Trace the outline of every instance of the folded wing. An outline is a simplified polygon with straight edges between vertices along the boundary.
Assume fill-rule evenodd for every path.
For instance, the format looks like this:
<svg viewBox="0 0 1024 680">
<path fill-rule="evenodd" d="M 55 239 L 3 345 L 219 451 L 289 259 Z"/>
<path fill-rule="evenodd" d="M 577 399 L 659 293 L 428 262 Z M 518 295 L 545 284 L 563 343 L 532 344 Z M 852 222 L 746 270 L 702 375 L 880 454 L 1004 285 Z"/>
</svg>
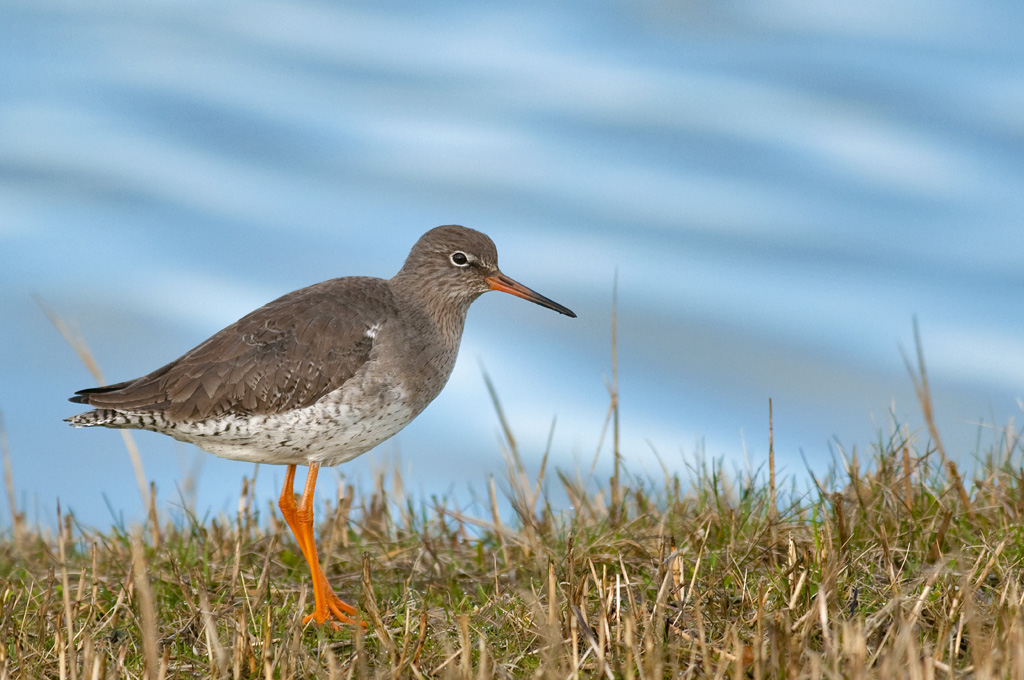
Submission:
<svg viewBox="0 0 1024 680">
<path fill-rule="evenodd" d="M 80 390 L 71 401 L 106 409 L 137 412 L 160 411 L 171 421 L 200 420 L 228 413 L 267 414 L 308 406 L 343 385 L 370 359 L 379 327 L 394 310 L 391 296 L 384 280 L 350 277 L 323 282 L 288 294 L 250 313 L 173 362 L 141 378 L 103 387 Z"/>
</svg>

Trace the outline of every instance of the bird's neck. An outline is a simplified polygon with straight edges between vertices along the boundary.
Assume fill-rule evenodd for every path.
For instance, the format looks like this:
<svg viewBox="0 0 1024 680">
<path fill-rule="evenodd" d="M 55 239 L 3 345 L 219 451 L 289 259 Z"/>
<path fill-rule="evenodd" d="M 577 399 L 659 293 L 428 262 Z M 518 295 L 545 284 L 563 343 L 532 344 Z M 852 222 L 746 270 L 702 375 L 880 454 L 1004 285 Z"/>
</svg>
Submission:
<svg viewBox="0 0 1024 680">
<path fill-rule="evenodd" d="M 390 282 L 396 300 L 404 309 L 404 313 L 418 318 L 417 325 L 424 326 L 440 336 L 445 344 L 457 348 L 463 331 L 467 311 L 472 301 L 449 295 L 443 288 L 432 287 L 414 279 L 396 276 Z"/>
</svg>

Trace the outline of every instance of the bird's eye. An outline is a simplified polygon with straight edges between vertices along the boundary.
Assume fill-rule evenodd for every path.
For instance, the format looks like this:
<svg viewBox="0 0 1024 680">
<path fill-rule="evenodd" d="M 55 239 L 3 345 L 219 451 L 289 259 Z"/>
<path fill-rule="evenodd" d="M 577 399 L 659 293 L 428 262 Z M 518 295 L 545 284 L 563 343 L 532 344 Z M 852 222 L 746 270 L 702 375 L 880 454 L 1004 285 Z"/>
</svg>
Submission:
<svg viewBox="0 0 1024 680">
<path fill-rule="evenodd" d="M 465 253 L 461 251 L 455 251 L 450 257 L 450 261 L 456 266 L 460 267 L 464 267 L 468 265 L 469 259 Z"/>
</svg>

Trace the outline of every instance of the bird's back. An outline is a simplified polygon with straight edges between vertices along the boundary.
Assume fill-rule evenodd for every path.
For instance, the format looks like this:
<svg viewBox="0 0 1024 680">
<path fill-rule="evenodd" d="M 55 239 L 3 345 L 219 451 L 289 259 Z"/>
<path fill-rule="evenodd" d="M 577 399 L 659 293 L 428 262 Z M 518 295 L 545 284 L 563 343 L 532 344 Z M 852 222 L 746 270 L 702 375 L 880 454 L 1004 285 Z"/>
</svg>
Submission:
<svg viewBox="0 0 1024 680">
<path fill-rule="evenodd" d="M 73 425 L 135 426 L 118 422 L 123 415 L 144 414 L 174 423 L 195 422 L 228 415 L 267 415 L 309 406 L 350 380 L 370 358 L 375 341 L 375 329 L 396 312 L 393 297 L 385 280 L 366 277 L 347 277 L 322 282 L 288 294 L 248 314 L 171 363 L 135 380 L 78 391 L 71 401 L 92 405 L 97 409 L 68 419 Z"/>
</svg>

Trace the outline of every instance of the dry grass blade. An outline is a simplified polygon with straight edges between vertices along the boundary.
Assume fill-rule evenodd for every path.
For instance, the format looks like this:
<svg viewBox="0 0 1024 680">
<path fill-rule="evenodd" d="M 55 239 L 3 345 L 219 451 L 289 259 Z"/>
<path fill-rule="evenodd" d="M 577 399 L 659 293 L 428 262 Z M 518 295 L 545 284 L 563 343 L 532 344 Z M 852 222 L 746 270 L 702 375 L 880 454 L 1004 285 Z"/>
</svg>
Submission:
<svg viewBox="0 0 1024 680">
<path fill-rule="evenodd" d="M 611 319 L 611 344 L 612 382 L 609 390 L 610 402 L 610 410 L 613 420 L 613 448 L 614 468 L 610 486 L 612 522 L 617 523 L 619 519 L 619 515 L 622 498 L 620 472 L 621 474 L 622 459 L 620 445 L 618 367 L 617 318 L 617 289 L 618 273 L 616 269 L 613 284 L 613 293 Z"/>
<path fill-rule="evenodd" d="M 0 412 L 0 452 L 3 458 L 4 484 L 7 498 L 14 540 L 14 551 L 20 551 L 24 544 L 27 536 L 27 529 L 24 514 L 18 511 L 10 455 L 10 451 L 3 416 Z"/>
<path fill-rule="evenodd" d="M 510 451 L 518 459 L 518 451 L 515 438 L 513 434 L 510 426 L 506 418 L 499 398 L 497 392 L 489 375 L 481 362 L 481 372 L 493 407 L 498 417 L 505 439 Z"/>
<path fill-rule="evenodd" d="M 368 553 L 364 553 L 362 561 L 362 574 L 361 585 L 363 597 L 363 606 L 371 627 L 386 649 L 392 666 L 396 664 L 398 657 L 398 650 L 390 634 L 381 617 L 371 579 L 370 558 Z"/>
<path fill-rule="evenodd" d="M 774 524 L 778 514 L 776 476 L 774 444 L 773 409 L 771 397 L 768 401 L 769 421 L 768 454 L 769 480 L 769 504 L 768 508 L 769 520 Z"/>
<path fill-rule="evenodd" d="M 203 584 L 199 581 L 198 590 L 200 613 L 203 624 L 203 631 L 205 638 L 212 677 L 217 677 L 226 671 L 229 664 L 227 652 L 224 648 L 217 634 L 217 627 L 214 621 L 212 608 L 210 604 L 208 592 Z"/>
<path fill-rule="evenodd" d="M 35 297 L 36 302 L 47 317 L 76 354 L 99 385 L 105 385 L 106 381 L 85 340 L 79 333 L 73 332 L 69 326 L 38 297 Z M 155 507 L 155 502 L 150 496 L 140 453 L 134 439 L 129 431 L 122 429 L 120 431 L 131 460 L 143 506 L 149 511 Z M 151 521 L 156 525 L 156 518 L 151 516 Z"/>
<path fill-rule="evenodd" d="M 913 318 L 913 326 L 917 365 L 917 369 L 915 370 L 905 352 L 902 352 L 905 365 L 913 383 L 927 428 L 934 444 L 943 462 L 947 463 L 948 461 L 935 419 L 932 397 L 927 374 L 922 343 L 917 318 Z"/>
<path fill-rule="evenodd" d="M 65 530 L 59 502 L 57 510 L 58 524 L 58 552 L 60 563 L 64 612 L 64 617 L 66 628 L 68 655 L 70 662 L 70 680 L 77 680 L 78 674 L 78 665 L 76 660 L 75 640 L 74 613 L 71 600 L 71 593 L 66 554 L 66 537 L 69 532 Z"/>
<path fill-rule="evenodd" d="M 131 562 L 134 579 L 135 591 L 138 596 L 141 615 L 141 635 L 144 652 L 146 678 L 156 679 L 159 672 L 159 647 L 157 631 L 158 627 L 156 608 L 148 573 L 142 541 L 141 532 L 137 531 L 132 533 L 131 544 Z"/>
<path fill-rule="evenodd" d="M 585 619 L 579 608 L 573 604 L 570 607 L 576 619 L 577 625 L 577 630 L 583 631 L 586 640 L 595 657 L 600 660 L 600 665 L 603 669 L 604 673 L 610 680 L 614 680 L 614 675 L 610 667 L 602 662 L 604 655 L 602 646 L 594 632 Z"/>
</svg>

